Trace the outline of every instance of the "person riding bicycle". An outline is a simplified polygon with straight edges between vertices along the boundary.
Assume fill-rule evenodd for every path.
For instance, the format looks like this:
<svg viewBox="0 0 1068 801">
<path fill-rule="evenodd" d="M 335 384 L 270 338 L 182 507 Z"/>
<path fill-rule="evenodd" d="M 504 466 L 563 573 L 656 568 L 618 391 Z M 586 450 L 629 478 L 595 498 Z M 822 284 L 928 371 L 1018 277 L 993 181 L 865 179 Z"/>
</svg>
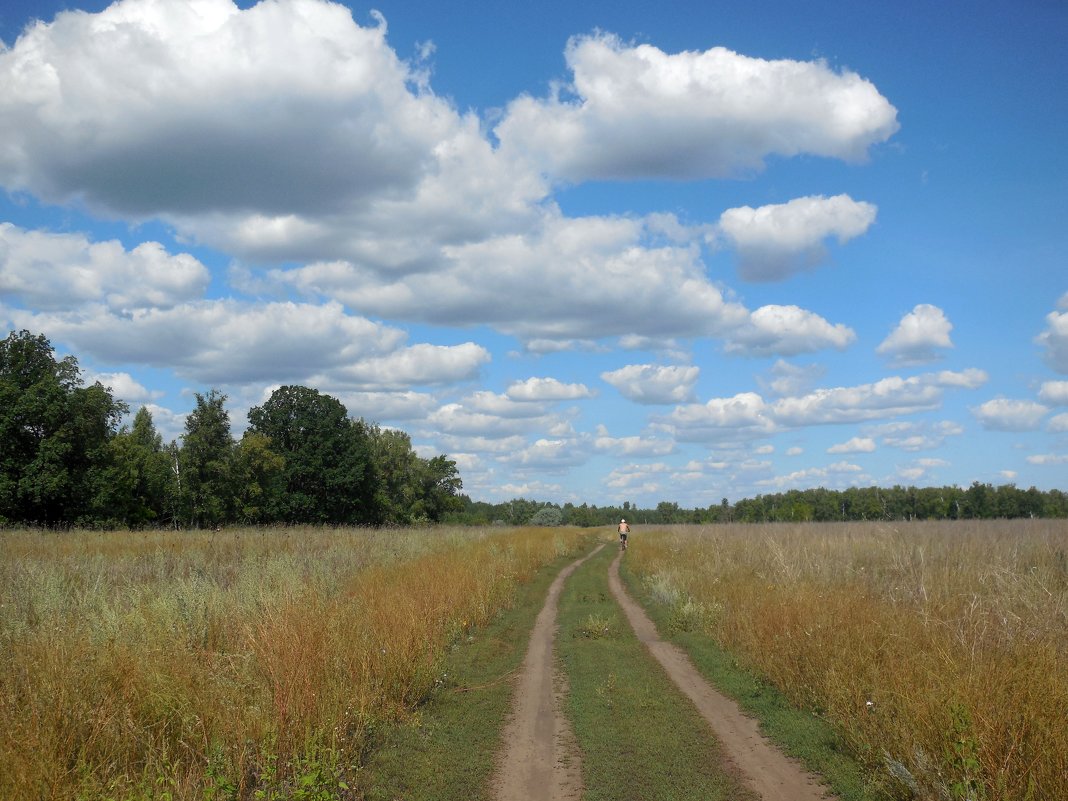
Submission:
<svg viewBox="0 0 1068 801">
<path fill-rule="evenodd" d="M 620 523 L 617 529 L 620 541 L 621 548 L 626 550 L 628 537 L 630 532 L 630 528 L 625 519 L 621 519 Z"/>
</svg>

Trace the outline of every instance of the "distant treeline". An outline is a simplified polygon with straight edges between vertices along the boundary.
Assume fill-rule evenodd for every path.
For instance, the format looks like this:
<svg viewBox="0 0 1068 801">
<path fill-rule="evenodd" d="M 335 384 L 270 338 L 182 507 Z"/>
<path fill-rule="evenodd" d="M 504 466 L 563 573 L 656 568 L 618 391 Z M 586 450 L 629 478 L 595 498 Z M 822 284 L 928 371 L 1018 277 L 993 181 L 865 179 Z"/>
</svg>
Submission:
<svg viewBox="0 0 1068 801">
<path fill-rule="evenodd" d="M 888 489 L 875 487 L 853 488 L 839 491 L 819 488 L 764 495 L 730 504 L 727 499 L 706 508 L 686 509 L 673 502 L 661 502 L 654 508 L 637 508 L 626 502 L 621 506 L 559 505 L 519 499 L 497 504 L 476 502 L 464 497 L 464 510 L 448 514 L 448 522 L 484 525 L 499 524 L 523 524 L 592 526 L 615 525 L 622 518 L 638 524 L 801 522 L 805 521 L 922 520 L 1016 518 L 1068 518 L 1068 495 L 1060 490 L 1041 491 L 1035 488 L 1022 490 L 1012 485 L 995 486 L 976 482 L 966 489 L 954 486 L 927 488 L 894 486 Z"/>
<path fill-rule="evenodd" d="M 463 508 L 458 494 L 462 485 L 455 463 L 442 455 L 427 460 L 414 454 L 408 434 L 350 418 L 339 400 L 303 386 L 283 386 L 248 414 L 248 428 L 239 440 L 232 437 L 225 396 L 215 390 L 196 395 L 196 407 L 187 417 L 181 442 L 164 443 L 147 408 L 141 407 L 129 428 L 119 426 L 129 408 L 99 382 L 86 387 L 74 356 L 57 360 L 47 338 L 21 330 L 0 341 L 0 524 L 107 527 L 213 527 L 230 523 L 267 524 L 407 525 L 441 520 L 446 513 Z"/>
</svg>

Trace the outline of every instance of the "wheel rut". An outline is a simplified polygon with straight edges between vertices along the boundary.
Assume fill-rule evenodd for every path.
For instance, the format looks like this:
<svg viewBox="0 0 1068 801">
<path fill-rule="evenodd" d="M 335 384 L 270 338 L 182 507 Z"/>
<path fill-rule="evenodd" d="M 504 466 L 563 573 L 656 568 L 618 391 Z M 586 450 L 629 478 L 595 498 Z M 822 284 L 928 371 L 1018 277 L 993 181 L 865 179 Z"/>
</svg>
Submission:
<svg viewBox="0 0 1068 801">
<path fill-rule="evenodd" d="M 493 783 L 493 796 L 496 801 L 562 801 L 580 798 L 582 793 L 581 764 L 577 742 L 562 709 L 567 684 L 556 668 L 554 648 L 558 602 L 565 581 L 581 564 L 605 547 L 601 545 L 589 554 L 564 568 L 550 586 L 545 604 L 536 618 L 527 652 L 518 677 L 512 716 L 505 728 L 503 737 L 504 747 Z"/>
<path fill-rule="evenodd" d="M 713 688 L 698 672 L 686 654 L 678 647 L 661 639 L 652 621 L 643 610 L 626 592 L 619 575 L 620 554 L 611 564 L 609 571 L 609 586 L 635 632 L 672 680 L 691 701 L 712 729 L 726 753 L 749 785 L 765 801 L 832 801 L 835 797 L 810 773 L 799 763 L 783 754 L 761 734 L 755 720 L 745 715 L 736 703 Z"/>
</svg>

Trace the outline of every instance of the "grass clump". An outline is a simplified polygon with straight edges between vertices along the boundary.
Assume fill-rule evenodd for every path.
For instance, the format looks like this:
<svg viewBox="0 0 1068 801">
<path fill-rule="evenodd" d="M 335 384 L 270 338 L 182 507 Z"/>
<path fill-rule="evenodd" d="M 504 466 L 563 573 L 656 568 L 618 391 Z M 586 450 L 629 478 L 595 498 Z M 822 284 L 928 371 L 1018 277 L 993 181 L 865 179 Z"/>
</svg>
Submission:
<svg viewBox="0 0 1068 801">
<path fill-rule="evenodd" d="M 690 703 L 677 690 L 627 624 L 608 590 L 607 567 L 616 552 L 607 548 L 584 564 L 568 581 L 560 598 L 558 652 L 567 676 L 569 691 L 566 707 L 582 751 L 582 769 L 586 801 L 648 799 L 671 801 L 751 798 L 750 792 L 722 767 L 722 756 L 711 732 Z"/>
<path fill-rule="evenodd" d="M 0 535 L 0 720 L 0 798 L 205 800 L 352 797 L 355 780 L 380 730 L 411 717 L 436 688 L 450 645 L 489 622 L 541 566 L 578 547 L 584 536 L 577 531 L 448 529 L 409 531 L 300 528 L 219 532 L 72 533 L 5 532 Z"/>
<path fill-rule="evenodd" d="M 659 614 L 670 619 L 688 601 L 717 609 L 690 632 L 676 630 L 679 641 L 694 652 L 712 641 L 796 706 L 831 723 L 849 751 L 867 766 L 869 780 L 887 794 L 954 799 L 1003 799 L 1007 801 L 1068 797 L 1068 732 L 1063 713 L 1068 707 L 1068 593 L 1068 525 L 1063 521 L 962 521 L 958 523 L 894 523 L 694 527 L 648 534 L 628 558 L 628 565 L 654 598 L 674 598 Z"/>
</svg>

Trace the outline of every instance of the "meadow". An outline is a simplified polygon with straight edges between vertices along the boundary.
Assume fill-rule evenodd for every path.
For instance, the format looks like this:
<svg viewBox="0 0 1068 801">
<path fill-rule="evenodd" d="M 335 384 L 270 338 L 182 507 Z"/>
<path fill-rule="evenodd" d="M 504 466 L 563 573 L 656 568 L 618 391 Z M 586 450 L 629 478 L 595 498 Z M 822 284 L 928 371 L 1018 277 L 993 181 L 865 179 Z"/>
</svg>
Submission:
<svg viewBox="0 0 1068 801">
<path fill-rule="evenodd" d="M 671 629 L 710 637 L 744 668 L 777 688 L 794 704 L 833 724 L 852 753 L 866 765 L 882 796 L 902 798 L 1020 801 L 1068 797 L 1068 522 L 1044 520 L 951 522 L 731 525 L 637 531 L 626 565 L 655 604 L 667 609 Z"/>
<path fill-rule="evenodd" d="M 445 681 L 440 669 L 450 646 L 509 606 L 518 586 L 558 557 L 577 552 L 589 538 L 575 529 L 458 529 L 400 530 L 281 528 L 191 532 L 0 532 L 0 792 L 3 799 L 305 799 L 354 797 L 354 783 L 380 732 L 416 713 L 419 704 Z"/>
</svg>

